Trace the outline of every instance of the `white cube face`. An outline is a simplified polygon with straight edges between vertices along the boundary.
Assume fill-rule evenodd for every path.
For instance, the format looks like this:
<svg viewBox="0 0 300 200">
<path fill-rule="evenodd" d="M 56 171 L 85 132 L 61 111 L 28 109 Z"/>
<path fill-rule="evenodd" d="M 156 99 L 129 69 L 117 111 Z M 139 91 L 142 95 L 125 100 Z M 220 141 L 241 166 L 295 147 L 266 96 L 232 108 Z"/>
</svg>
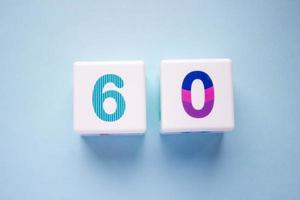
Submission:
<svg viewBox="0 0 300 200">
<path fill-rule="evenodd" d="M 73 75 L 74 92 L 73 101 L 74 130 L 82 134 L 92 135 L 103 134 L 140 134 L 145 132 L 146 128 L 145 75 L 145 69 L 143 61 L 118 61 L 106 62 L 74 62 Z"/>
<path fill-rule="evenodd" d="M 161 133 L 194 132 L 219 132 L 232 130 L 234 127 L 233 94 L 231 61 L 228 59 L 201 59 L 197 60 L 165 60 L 161 62 Z"/>
</svg>

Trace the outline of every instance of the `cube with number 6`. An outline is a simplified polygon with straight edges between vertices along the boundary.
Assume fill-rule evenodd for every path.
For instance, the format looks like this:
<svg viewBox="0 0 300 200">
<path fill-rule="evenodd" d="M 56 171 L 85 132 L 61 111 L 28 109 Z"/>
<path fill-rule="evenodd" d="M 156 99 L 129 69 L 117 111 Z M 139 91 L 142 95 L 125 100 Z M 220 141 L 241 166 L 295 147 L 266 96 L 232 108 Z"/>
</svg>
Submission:
<svg viewBox="0 0 300 200">
<path fill-rule="evenodd" d="M 145 132 L 146 128 L 146 110 L 145 87 L 145 69 L 143 61 L 107 61 L 105 62 L 75 62 L 73 68 L 73 85 L 74 83 L 73 104 L 74 130 L 82 134 L 92 135 L 103 134 L 141 134 Z"/>
<path fill-rule="evenodd" d="M 234 128 L 233 95 L 231 61 L 228 59 L 200 59 L 196 60 L 165 60 L 161 62 L 161 133 L 194 132 L 218 132 L 229 131 Z"/>
</svg>

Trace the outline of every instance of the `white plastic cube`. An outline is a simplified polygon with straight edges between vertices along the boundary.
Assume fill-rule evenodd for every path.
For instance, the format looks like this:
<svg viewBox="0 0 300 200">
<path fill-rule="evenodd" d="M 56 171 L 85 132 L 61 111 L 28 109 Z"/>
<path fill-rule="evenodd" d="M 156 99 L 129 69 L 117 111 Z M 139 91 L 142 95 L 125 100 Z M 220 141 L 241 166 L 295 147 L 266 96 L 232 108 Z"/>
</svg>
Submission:
<svg viewBox="0 0 300 200">
<path fill-rule="evenodd" d="M 75 62 L 73 68 L 74 78 L 73 82 L 74 86 L 73 103 L 74 130 L 82 134 L 94 135 L 101 134 L 141 134 L 145 132 L 146 128 L 146 110 L 145 87 L 145 69 L 143 61 L 107 61 L 105 62 Z"/>
<path fill-rule="evenodd" d="M 228 59 L 199 59 L 195 60 L 163 60 L 161 63 L 161 133 L 168 133 L 193 132 L 220 132 L 229 131 L 234 128 L 233 88 L 232 83 L 232 72 L 231 61 Z"/>
</svg>

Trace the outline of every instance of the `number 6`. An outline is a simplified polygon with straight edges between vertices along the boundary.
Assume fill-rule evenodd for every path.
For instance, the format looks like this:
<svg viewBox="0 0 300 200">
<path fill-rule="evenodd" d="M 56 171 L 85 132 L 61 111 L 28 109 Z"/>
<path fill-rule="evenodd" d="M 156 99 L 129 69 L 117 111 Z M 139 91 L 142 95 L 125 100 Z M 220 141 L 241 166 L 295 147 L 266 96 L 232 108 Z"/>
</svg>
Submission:
<svg viewBox="0 0 300 200">
<path fill-rule="evenodd" d="M 92 101 L 94 111 L 99 118 L 104 121 L 112 122 L 120 119 L 124 113 L 126 107 L 124 97 L 118 92 L 113 90 L 109 90 L 105 92 L 103 92 L 103 90 L 104 86 L 108 83 L 113 83 L 116 87 L 121 88 L 123 87 L 124 83 L 121 77 L 118 76 L 114 74 L 108 74 L 101 76 L 96 82 L 94 86 Z M 117 106 L 115 112 L 111 114 L 108 113 L 104 110 L 103 105 L 104 101 L 108 98 L 113 98 L 115 101 Z"/>
</svg>

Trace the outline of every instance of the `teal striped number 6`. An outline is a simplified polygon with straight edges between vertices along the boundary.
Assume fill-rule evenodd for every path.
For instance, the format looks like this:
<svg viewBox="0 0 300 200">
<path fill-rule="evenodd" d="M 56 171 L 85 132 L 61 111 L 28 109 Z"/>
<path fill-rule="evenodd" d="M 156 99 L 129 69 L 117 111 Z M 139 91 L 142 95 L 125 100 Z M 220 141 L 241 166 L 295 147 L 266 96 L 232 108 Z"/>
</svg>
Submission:
<svg viewBox="0 0 300 200">
<path fill-rule="evenodd" d="M 96 82 L 94 86 L 92 100 L 94 111 L 99 118 L 104 121 L 111 122 L 115 121 L 120 119 L 124 113 L 126 105 L 125 102 L 124 97 L 118 92 L 113 90 L 109 90 L 104 92 L 103 91 L 104 86 L 108 83 L 113 83 L 116 87 L 121 88 L 123 87 L 124 83 L 121 77 L 118 76 L 114 74 L 108 74 L 101 76 Z M 108 98 L 113 98 L 115 101 L 117 106 L 115 112 L 111 113 L 111 114 L 106 112 L 103 107 L 103 102 Z"/>
</svg>

